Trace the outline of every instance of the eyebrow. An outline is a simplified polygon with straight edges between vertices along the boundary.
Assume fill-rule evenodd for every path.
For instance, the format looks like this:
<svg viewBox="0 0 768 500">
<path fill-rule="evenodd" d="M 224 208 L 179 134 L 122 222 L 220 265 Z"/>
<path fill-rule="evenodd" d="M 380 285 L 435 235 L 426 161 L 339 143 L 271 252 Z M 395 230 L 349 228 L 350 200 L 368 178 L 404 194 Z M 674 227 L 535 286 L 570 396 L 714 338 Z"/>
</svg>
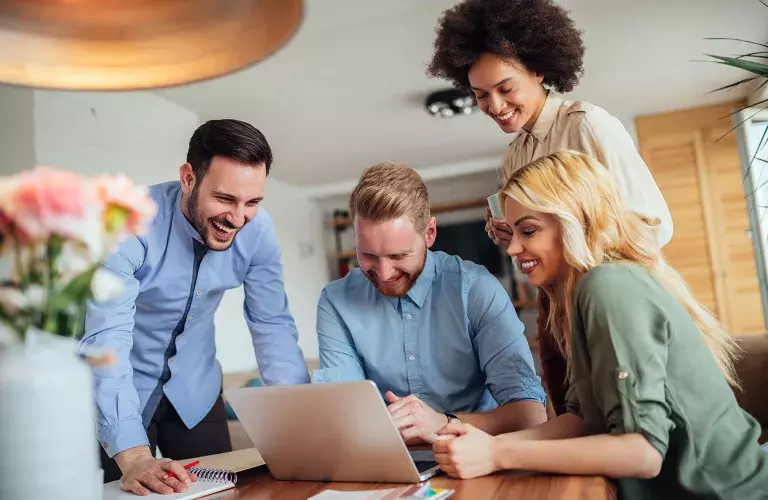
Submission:
<svg viewBox="0 0 768 500">
<path fill-rule="evenodd" d="M 214 196 L 226 198 L 235 200 L 238 199 L 230 194 L 218 191 L 213 191 L 212 193 Z M 261 197 L 254 198 L 248 201 L 252 202 L 255 201 L 260 202 L 264 199 L 263 196 Z"/>
<path fill-rule="evenodd" d="M 382 256 L 372 253 L 363 251 L 359 252 L 366 256 L 379 257 L 386 257 L 391 258 L 407 256 L 413 252 L 413 250 L 407 250 L 405 251 L 387 254 Z"/>
<path fill-rule="evenodd" d="M 526 221 L 527 220 L 539 220 L 539 219 L 531 215 L 526 215 L 517 220 L 514 224 L 515 227 L 519 226 L 521 223 Z"/>
<path fill-rule="evenodd" d="M 493 84 L 493 88 L 496 88 L 512 80 L 513 79 L 511 76 L 500 81 L 494 85 Z M 483 91 L 483 89 L 481 89 L 474 87 L 470 87 L 474 90 L 478 90 Z"/>
</svg>

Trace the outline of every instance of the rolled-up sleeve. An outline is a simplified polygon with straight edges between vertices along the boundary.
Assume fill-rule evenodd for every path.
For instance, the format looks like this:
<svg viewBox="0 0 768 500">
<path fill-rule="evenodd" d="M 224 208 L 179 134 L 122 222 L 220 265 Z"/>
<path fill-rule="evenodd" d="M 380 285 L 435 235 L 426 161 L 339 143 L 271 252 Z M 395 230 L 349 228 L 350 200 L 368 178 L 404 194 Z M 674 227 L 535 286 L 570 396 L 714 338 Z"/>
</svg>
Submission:
<svg viewBox="0 0 768 500">
<path fill-rule="evenodd" d="M 143 261 L 145 248 L 138 238 L 132 237 L 107 259 L 103 267 L 116 275 L 124 286 L 120 298 L 107 302 L 90 301 L 87 306 L 85 322 L 85 333 L 80 343 L 80 354 L 86 354 L 89 350 L 114 353 L 116 360 L 111 366 L 93 369 L 95 402 L 97 411 L 98 438 L 106 453 L 111 457 L 127 449 L 149 444 L 141 418 L 139 396 L 133 384 L 133 370 L 130 360 L 130 355 L 133 344 L 135 301 L 139 291 L 139 281 L 133 276 Z"/>
<path fill-rule="evenodd" d="M 317 306 L 317 321 L 316 325 L 318 340 L 320 368 L 313 373 L 313 381 L 317 383 L 328 382 L 357 381 L 366 379 L 361 358 L 356 349 L 349 331 L 329 299 L 328 290 L 324 289 Z"/>
<path fill-rule="evenodd" d="M 491 394 L 499 405 L 521 401 L 534 401 L 544 404 L 545 395 L 540 378 L 536 375 L 532 355 L 524 331 L 524 326 L 517 315 L 507 293 L 496 278 L 487 271 L 473 276 L 468 287 L 468 313 L 473 337 L 472 341 L 480 364 L 486 377 L 486 384 Z"/>
<path fill-rule="evenodd" d="M 583 281 L 575 297 L 573 340 L 575 349 L 586 348 L 591 364 L 588 372 L 596 403 L 610 434 L 641 433 L 664 457 L 668 447 L 669 435 L 674 426 L 670 417 L 671 411 L 666 396 L 666 372 L 669 330 L 666 316 L 653 299 L 653 292 L 649 287 L 646 294 L 642 281 L 629 297 L 616 291 L 629 281 L 633 281 L 631 273 L 639 271 L 623 266 L 613 266 L 609 268 L 593 270 Z"/>
</svg>

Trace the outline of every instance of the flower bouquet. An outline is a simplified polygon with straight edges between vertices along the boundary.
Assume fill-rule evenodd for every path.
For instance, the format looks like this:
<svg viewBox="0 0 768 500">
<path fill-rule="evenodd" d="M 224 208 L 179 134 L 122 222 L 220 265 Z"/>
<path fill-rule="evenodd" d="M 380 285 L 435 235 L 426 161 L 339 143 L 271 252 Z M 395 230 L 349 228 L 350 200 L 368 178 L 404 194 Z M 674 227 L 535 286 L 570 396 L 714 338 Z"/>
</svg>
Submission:
<svg viewBox="0 0 768 500">
<path fill-rule="evenodd" d="M 101 267 L 101 262 L 123 239 L 132 234 L 141 234 L 156 212 L 156 206 L 146 189 L 135 186 L 130 179 L 122 175 L 88 178 L 75 173 L 48 168 L 40 168 L 0 179 L 0 255 L 4 260 L 0 270 L 0 319 L 22 341 L 31 327 L 63 337 L 79 338 L 83 332 L 85 310 L 87 299 L 109 300 L 121 294 L 121 281 L 109 271 Z"/>
<path fill-rule="evenodd" d="M 156 213 L 156 206 L 145 188 L 136 187 L 126 176 L 87 177 L 51 168 L 39 168 L 0 179 L 0 328 L 6 334 L 0 348 L 0 498 L 26 499 L 55 498 L 62 500 L 100 500 L 103 490 L 96 435 L 92 367 L 111 370 L 111 353 L 91 352 L 77 342 L 84 332 L 86 306 L 89 300 L 102 301 L 118 298 L 122 290 L 120 279 L 100 264 L 124 239 L 143 232 Z M 29 471 L 39 472 L 31 482 L 28 477 Z"/>
</svg>

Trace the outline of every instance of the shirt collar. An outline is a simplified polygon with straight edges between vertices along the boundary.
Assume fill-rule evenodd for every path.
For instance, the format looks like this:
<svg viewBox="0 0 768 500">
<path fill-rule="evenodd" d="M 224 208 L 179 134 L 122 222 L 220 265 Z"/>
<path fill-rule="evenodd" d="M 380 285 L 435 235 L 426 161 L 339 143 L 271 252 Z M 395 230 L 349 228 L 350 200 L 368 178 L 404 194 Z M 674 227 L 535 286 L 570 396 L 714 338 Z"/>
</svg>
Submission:
<svg viewBox="0 0 768 500">
<path fill-rule="evenodd" d="M 537 141 L 542 142 L 549 134 L 557 117 L 559 109 L 564 100 L 557 96 L 551 91 L 549 91 L 546 98 L 544 105 L 530 133 Z"/>
<path fill-rule="evenodd" d="M 191 238 L 199 242 L 203 242 L 199 233 L 189 221 L 184 214 L 181 206 L 182 196 L 182 190 L 180 186 L 174 202 L 173 216 L 175 223 L 174 225 Z"/>
<path fill-rule="evenodd" d="M 411 289 L 407 293 L 407 295 L 420 309 L 423 305 L 427 295 L 431 289 L 432 284 L 434 280 L 436 264 L 433 252 L 427 250 L 427 254 L 424 268 Z"/>
</svg>

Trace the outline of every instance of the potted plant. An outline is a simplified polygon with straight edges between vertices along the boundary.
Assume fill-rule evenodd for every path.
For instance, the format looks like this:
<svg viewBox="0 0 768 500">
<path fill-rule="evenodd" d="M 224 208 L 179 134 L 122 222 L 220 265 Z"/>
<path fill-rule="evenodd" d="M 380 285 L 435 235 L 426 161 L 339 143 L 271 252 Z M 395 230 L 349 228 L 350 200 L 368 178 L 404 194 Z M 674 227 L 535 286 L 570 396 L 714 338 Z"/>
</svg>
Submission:
<svg viewBox="0 0 768 500">
<path fill-rule="evenodd" d="M 122 293 L 121 281 L 100 263 L 123 239 L 143 232 L 157 209 L 146 188 L 136 187 L 126 176 L 102 176 L 90 178 L 71 172 L 48 168 L 38 168 L 0 179 L 0 326 L 3 330 L 0 345 L 0 498 L 27 499 L 49 498 L 66 499 L 99 499 L 102 490 L 95 425 L 91 370 L 88 364 L 109 364 L 111 354 L 80 349 L 77 340 L 82 336 L 87 302 L 112 300 Z"/>
</svg>

